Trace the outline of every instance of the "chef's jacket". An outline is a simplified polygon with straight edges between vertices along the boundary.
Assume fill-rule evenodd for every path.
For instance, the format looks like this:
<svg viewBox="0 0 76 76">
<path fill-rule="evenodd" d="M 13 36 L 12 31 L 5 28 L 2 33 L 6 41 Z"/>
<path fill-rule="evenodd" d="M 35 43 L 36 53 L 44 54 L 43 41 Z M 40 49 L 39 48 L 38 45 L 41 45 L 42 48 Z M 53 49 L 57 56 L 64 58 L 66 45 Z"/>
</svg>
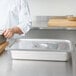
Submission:
<svg viewBox="0 0 76 76">
<path fill-rule="evenodd" d="M 0 0 L 0 30 L 4 30 L 11 27 L 18 26 L 22 31 L 24 33 L 28 32 L 31 26 L 31 20 L 30 13 L 27 1 L 25 0 Z"/>
</svg>

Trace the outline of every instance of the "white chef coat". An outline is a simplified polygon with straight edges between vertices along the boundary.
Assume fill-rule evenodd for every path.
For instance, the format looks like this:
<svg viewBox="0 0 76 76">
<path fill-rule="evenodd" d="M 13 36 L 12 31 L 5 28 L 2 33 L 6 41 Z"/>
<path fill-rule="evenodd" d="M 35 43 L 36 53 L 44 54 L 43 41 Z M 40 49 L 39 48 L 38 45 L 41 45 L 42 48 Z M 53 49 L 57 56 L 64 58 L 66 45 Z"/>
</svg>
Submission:
<svg viewBox="0 0 76 76">
<path fill-rule="evenodd" d="M 25 0 L 0 0 L 0 30 L 5 30 L 6 28 L 15 27 L 13 26 L 18 26 L 22 31 L 24 33 L 28 32 L 31 26 L 31 20 L 30 13 L 27 1 Z"/>
</svg>

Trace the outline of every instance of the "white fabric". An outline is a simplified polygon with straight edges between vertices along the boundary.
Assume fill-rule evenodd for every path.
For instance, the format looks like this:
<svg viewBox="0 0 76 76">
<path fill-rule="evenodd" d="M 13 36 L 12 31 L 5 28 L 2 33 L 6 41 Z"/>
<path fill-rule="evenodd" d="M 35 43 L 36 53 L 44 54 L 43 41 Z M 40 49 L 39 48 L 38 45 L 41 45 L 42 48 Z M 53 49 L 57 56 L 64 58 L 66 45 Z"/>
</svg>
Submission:
<svg viewBox="0 0 76 76">
<path fill-rule="evenodd" d="M 6 30 L 4 29 L 16 26 L 20 27 L 21 29 L 24 33 L 28 32 L 31 26 L 31 19 L 29 9 L 28 4 L 26 0 L 0 0 L 0 30 Z"/>
</svg>

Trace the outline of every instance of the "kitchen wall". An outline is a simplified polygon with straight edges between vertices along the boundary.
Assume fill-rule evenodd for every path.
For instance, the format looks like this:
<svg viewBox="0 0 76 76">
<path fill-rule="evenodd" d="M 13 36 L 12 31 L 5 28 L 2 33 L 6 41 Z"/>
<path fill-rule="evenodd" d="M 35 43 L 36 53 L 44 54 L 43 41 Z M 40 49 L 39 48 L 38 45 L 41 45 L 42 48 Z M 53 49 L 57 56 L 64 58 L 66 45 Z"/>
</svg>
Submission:
<svg viewBox="0 0 76 76">
<path fill-rule="evenodd" d="M 54 16 L 58 16 L 63 15 L 63 16 L 68 15 L 72 15 L 72 14 L 76 16 L 76 0 L 29 0 L 30 10 L 31 10 L 32 20 L 35 20 L 35 17 L 38 16 L 52 16 L 50 15 Z"/>
</svg>

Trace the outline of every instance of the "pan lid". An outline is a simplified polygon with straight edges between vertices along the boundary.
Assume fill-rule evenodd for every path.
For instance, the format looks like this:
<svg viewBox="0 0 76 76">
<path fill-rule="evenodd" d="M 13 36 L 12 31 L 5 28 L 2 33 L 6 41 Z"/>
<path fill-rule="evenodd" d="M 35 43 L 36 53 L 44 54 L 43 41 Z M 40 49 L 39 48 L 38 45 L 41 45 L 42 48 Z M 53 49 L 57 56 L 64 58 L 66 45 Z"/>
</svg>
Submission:
<svg viewBox="0 0 76 76">
<path fill-rule="evenodd" d="M 5 41 L 6 43 L 6 38 L 2 35 L 0 35 L 0 44 L 4 43 Z"/>
</svg>

